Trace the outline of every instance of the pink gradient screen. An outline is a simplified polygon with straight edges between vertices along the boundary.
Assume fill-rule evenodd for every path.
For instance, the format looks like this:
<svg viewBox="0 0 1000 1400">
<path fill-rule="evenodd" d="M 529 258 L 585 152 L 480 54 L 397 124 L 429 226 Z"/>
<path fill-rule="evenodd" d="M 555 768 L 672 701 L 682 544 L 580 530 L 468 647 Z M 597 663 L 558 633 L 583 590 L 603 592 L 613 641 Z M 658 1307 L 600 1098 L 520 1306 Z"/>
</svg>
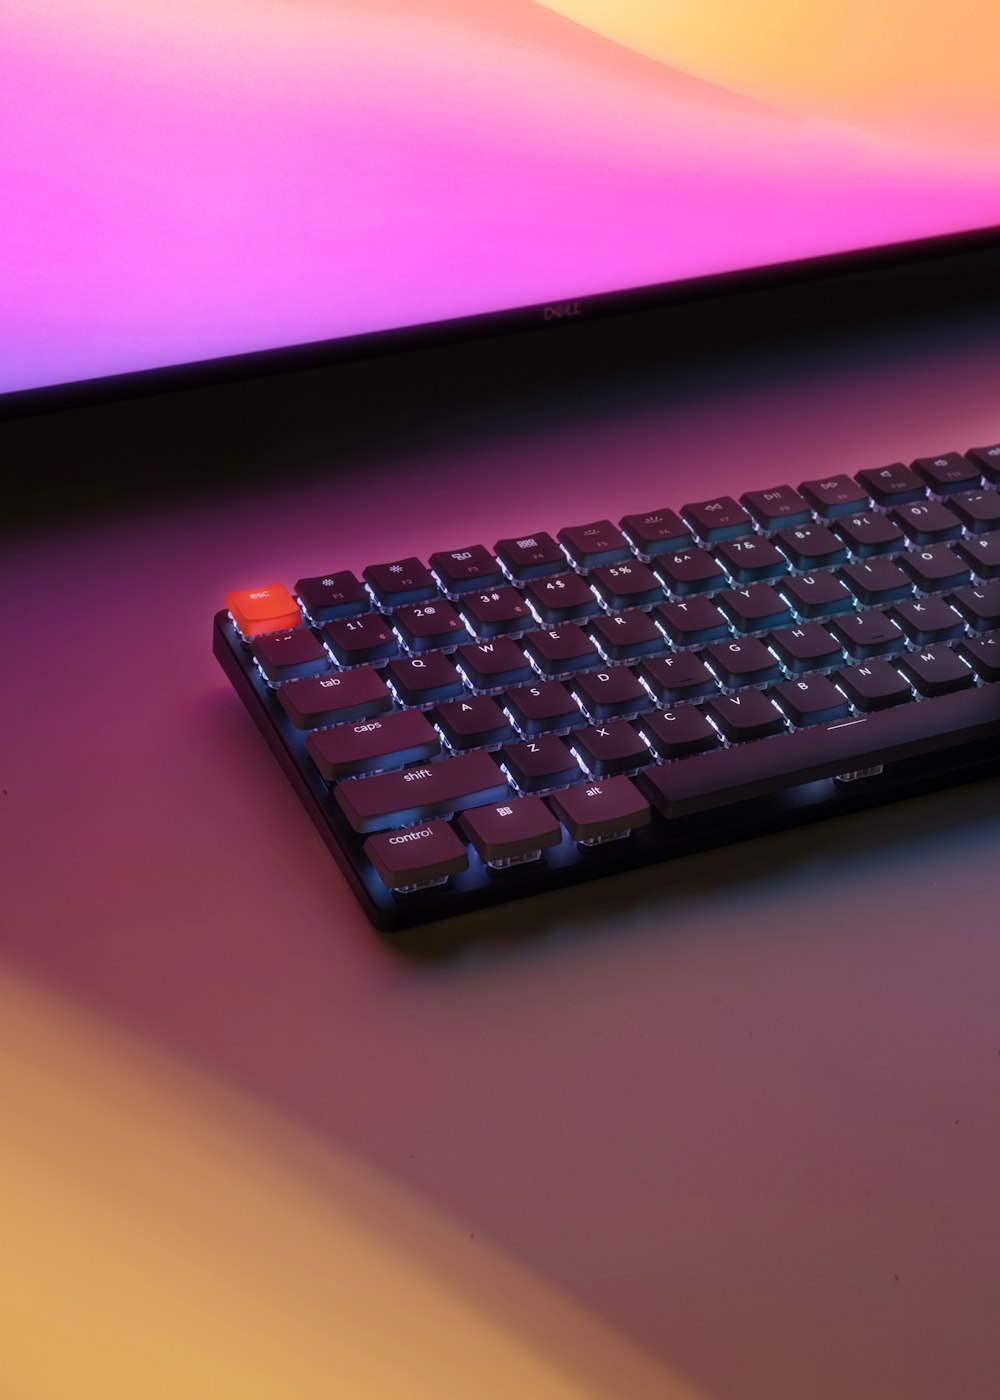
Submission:
<svg viewBox="0 0 1000 1400">
<path fill-rule="evenodd" d="M 1000 224 L 1000 90 L 992 62 L 1000 41 L 997 0 L 872 1 L 612 0 L 180 0 L 163 7 L 118 0 L 4 0 L 0 35 L 0 393 L 309 342 Z"/>
</svg>

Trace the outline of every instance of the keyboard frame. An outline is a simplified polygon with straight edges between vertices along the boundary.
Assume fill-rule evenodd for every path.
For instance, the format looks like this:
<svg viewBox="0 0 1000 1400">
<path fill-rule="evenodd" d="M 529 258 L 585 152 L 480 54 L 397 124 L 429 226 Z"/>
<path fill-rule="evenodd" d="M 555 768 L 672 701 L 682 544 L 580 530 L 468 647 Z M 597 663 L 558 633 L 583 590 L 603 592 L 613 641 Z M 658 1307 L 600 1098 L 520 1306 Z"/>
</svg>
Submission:
<svg viewBox="0 0 1000 1400">
<path fill-rule="evenodd" d="M 536 861 L 496 872 L 485 865 L 470 847 L 468 870 L 450 878 L 447 884 L 397 895 L 385 887 L 362 851 L 366 836 L 354 832 L 305 749 L 306 734 L 292 725 L 224 609 L 214 615 L 213 652 L 297 793 L 371 923 L 383 932 L 393 932 L 595 879 L 670 860 L 834 816 L 845 815 L 1000 773 L 1000 746 L 994 755 L 987 754 L 980 740 L 888 765 L 882 774 L 842 784 L 835 779 L 823 779 L 669 822 L 654 811 L 651 823 L 622 839 L 581 850 L 568 834 Z"/>
</svg>

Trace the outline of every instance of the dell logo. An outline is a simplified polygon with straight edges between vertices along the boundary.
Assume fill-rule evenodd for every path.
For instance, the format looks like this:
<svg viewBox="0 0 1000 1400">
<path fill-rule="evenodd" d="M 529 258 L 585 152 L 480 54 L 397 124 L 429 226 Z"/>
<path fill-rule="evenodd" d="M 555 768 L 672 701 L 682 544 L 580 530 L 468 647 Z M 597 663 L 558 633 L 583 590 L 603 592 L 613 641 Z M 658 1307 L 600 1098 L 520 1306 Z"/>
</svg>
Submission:
<svg viewBox="0 0 1000 1400">
<path fill-rule="evenodd" d="M 559 302 L 554 304 L 546 305 L 543 310 L 543 319 L 547 321 L 568 317 L 579 316 L 583 311 L 579 300 Z"/>
</svg>

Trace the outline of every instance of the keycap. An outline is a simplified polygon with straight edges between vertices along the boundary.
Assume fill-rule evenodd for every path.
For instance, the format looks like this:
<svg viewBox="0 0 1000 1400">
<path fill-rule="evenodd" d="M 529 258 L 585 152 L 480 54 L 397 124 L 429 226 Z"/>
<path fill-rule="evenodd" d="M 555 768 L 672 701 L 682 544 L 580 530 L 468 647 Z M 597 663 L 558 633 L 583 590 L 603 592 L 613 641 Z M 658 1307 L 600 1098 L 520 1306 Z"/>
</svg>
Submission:
<svg viewBox="0 0 1000 1400">
<path fill-rule="evenodd" d="M 604 604 L 613 611 L 620 611 L 628 608 L 647 606 L 664 598 L 662 584 L 645 563 L 630 557 L 628 561 L 595 567 L 590 574 L 590 582 Z"/>
<path fill-rule="evenodd" d="M 360 580 L 351 571 L 343 570 L 324 575 L 300 579 L 295 586 L 295 592 L 310 617 L 317 622 L 329 621 L 338 617 L 349 616 L 368 611 L 372 605 L 371 597 Z"/>
<path fill-rule="evenodd" d="M 388 662 L 385 669 L 388 682 L 403 705 L 427 706 L 462 694 L 464 689 L 461 677 L 450 659 L 440 652 L 431 652 L 423 656 L 394 658 Z"/>
<path fill-rule="evenodd" d="M 311 630 L 303 626 L 288 631 L 261 634 L 253 642 L 252 649 L 255 659 L 268 680 L 275 683 L 317 674 L 330 669 L 331 665 L 329 654 Z"/>
<path fill-rule="evenodd" d="M 969 579 L 970 569 L 947 544 L 926 546 L 922 549 L 908 552 L 898 556 L 898 562 L 913 580 L 921 591 L 934 592 L 959 585 Z"/>
<path fill-rule="evenodd" d="M 323 778 L 329 781 L 415 763 L 437 756 L 441 748 L 439 736 L 423 713 L 417 709 L 390 713 L 354 724 L 339 724 L 334 727 L 313 731 L 307 737 L 306 746 Z"/>
<path fill-rule="evenodd" d="M 935 494 L 942 495 L 970 488 L 979 484 L 980 471 L 968 460 L 956 452 L 949 452 L 934 458 L 919 458 L 912 463 L 913 469 Z"/>
<path fill-rule="evenodd" d="M 609 616 L 600 615 L 591 620 L 588 627 L 591 636 L 606 659 L 614 661 L 628 660 L 662 652 L 666 649 L 662 633 L 649 614 L 637 609 L 632 609 Z"/>
<path fill-rule="evenodd" d="M 677 708 L 643 714 L 637 721 L 637 728 L 648 743 L 654 754 L 665 760 L 677 758 L 716 747 L 720 743 L 718 733 L 695 705 L 684 705 Z"/>
<path fill-rule="evenodd" d="M 832 520 L 844 515 L 863 513 L 868 505 L 868 492 L 846 474 L 841 473 L 800 483 L 800 491 L 817 515 L 826 520 Z"/>
<path fill-rule="evenodd" d="M 796 568 L 809 569 L 828 567 L 846 561 L 847 551 L 842 541 L 825 525 L 809 524 L 797 527 L 779 530 L 775 536 L 775 541 Z"/>
<path fill-rule="evenodd" d="M 980 580 L 990 580 L 1000 577 L 1000 531 L 989 534 L 979 535 L 956 543 L 955 552 L 968 564 Z"/>
<path fill-rule="evenodd" d="M 565 573 L 560 575 L 530 580 L 526 586 L 525 593 L 537 618 L 544 624 L 556 624 L 567 621 L 584 619 L 598 612 L 600 606 L 586 580 L 576 573 Z"/>
<path fill-rule="evenodd" d="M 923 498 L 925 494 L 924 484 L 914 472 L 900 462 L 883 468 L 862 470 L 857 473 L 857 480 L 877 504 L 888 507 Z"/>
<path fill-rule="evenodd" d="M 566 565 L 565 556 L 555 539 L 546 532 L 538 532 L 534 535 L 500 540 L 495 547 L 497 557 L 511 578 L 522 582 L 549 574 L 564 572 Z"/>
<path fill-rule="evenodd" d="M 737 694 L 712 697 L 706 701 L 705 711 L 725 737 L 732 743 L 741 743 L 782 733 L 785 727 L 782 716 L 765 693 L 758 690 L 748 689 Z"/>
<path fill-rule="evenodd" d="M 596 777 L 601 777 L 631 772 L 652 761 L 650 751 L 635 729 L 625 719 L 611 719 L 574 731 L 569 740 L 572 749 L 587 772 Z"/>
<path fill-rule="evenodd" d="M 905 644 L 904 634 L 886 614 L 881 611 L 873 609 L 862 613 L 839 616 L 830 620 L 829 627 L 851 658 L 862 660 L 881 655 L 895 654 L 902 650 Z"/>
<path fill-rule="evenodd" d="M 526 655 L 510 637 L 501 636 L 488 641 L 469 644 L 458 648 L 457 659 L 461 670 L 472 687 L 478 691 L 497 691 L 533 679 L 532 667 Z"/>
<path fill-rule="evenodd" d="M 769 584 L 757 583 L 738 589 L 727 589 L 718 595 L 718 604 L 738 633 L 751 633 L 782 626 L 792 621 L 791 611 L 785 600 Z"/>
<path fill-rule="evenodd" d="M 1000 444 L 993 444 L 985 447 L 970 449 L 966 455 L 978 468 L 986 480 L 1000 485 Z"/>
<path fill-rule="evenodd" d="M 646 658 L 638 664 L 638 674 L 642 682 L 655 700 L 663 704 L 672 705 L 684 700 L 698 699 L 718 692 L 716 681 L 699 656 L 689 652 L 657 657 Z"/>
<path fill-rule="evenodd" d="M 898 760 L 913 758 L 961 744 L 984 741 L 1000 736 L 1000 689 L 990 686 L 959 691 L 938 698 L 780 735 L 767 742 L 721 752 L 694 756 L 679 763 L 650 766 L 636 781 L 664 817 L 672 819 L 769 794 L 781 789 Z"/>
<path fill-rule="evenodd" d="M 430 557 L 431 568 L 446 593 L 455 596 L 474 590 L 480 590 L 498 585 L 503 582 L 503 573 L 497 560 L 483 545 L 472 545 L 464 549 L 448 552 L 435 552 Z"/>
<path fill-rule="evenodd" d="M 416 767 L 408 767 L 398 771 L 348 779 L 334 787 L 334 796 L 354 830 L 362 833 L 410 825 L 474 806 L 501 801 L 508 793 L 507 783 L 495 760 L 484 750 L 480 749 Z"/>
<path fill-rule="evenodd" d="M 425 603 L 400 606 L 393 612 L 393 628 L 409 651 L 419 653 L 445 647 L 453 647 L 468 640 L 469 636 L 464 623 L 450 603 L 442 599 L 435 599 Z"/>
<path fill-rule="evenodd" d="M 376 872 L 385 885 L 398 891 L 437 883 L 468 868 L 468 855 L 462 842 L 446 821 L 434 821 L 423 826 L 406 828 L 392 833 L 383 833 L 370 837 L 364 844 L 364 851 Z"/>
<path fill-rule="evenodd" d="M 576 623 L 566 623 L 558 627 L 525 634 L 521 644 L 536 667 L 544 676 L 556 678 L 601 664 L 601 657 L 594 643 Z"/>
<path fill-rule="evenodd" d="M 885 604 L 912 596 L 912 581 L 900 567 L 884 557 L 876 556 L 869 559 L 847 564 L 838 571 L 838 575 L 864 605 Z"/>
<path fill-rule="evenodd" d="M 520 792 L 542 792 L 566 785 L 578 779 L 581 771 L 577 762 L 564 740 L 554 735 L 548 734 L 505 745 L 501 751 L 502 764 Z"/>
<path fill-rule="evenodd" d="M 775 657 L 759 639 L 752 637 L 745 637 L 726 642 L 712 643 L 705 647 L 704 656 L 724 685 L 735 688 L 781 679 L 781 669 Z"/>
<path fill-rule="evenodd" d="M 963 617 L 975 631 L 988 631 L 1000 626 L 1000 580 L 979 585 L 970 585 L 949 595 L 948 601 Z"/>
<path fill-rule="evenodd" d="M 363 575 L 378 604 L 388 609 L 405 604 L 421 602 L 438 595 L 437 583 L 424 564 L 417 557 L 411 556 L 391 563 L 367 566 L 363 571 Z"/>
<path fill-rule="evenodd" d="M 920 694 L 926 697 L 938 696 L 971 686 L 975 683 L 974 672 L 968 663 L 943 642 L 903 654 L 897 663 L 900 670 L 910 681 Z"/>
<path fill-rule="evenodd" d="M 905 547 L 905 538 L 902 531 L 888 516 L 873 512 L 869 514 L 838 518 L 832 527 L 856 556 L 865 557 L 894 552 Z"/>
<path fill-rule="evenodd" d="M 605 720 L 621 715 L 632 715 L 647 709 L 650 703 L 649 694 L 629 668 L 622 666 L 615 666 L 603 671 L 584 673 L 574 678 L 570 684 L 574 695 L 591 720 Z"/>
<path fill-rule="evenodd" d="M 429 720 L 436 725 L 449 747 L 458 751 L 498 745 L 514 738 L 513 726 L 494 698 L 483 695 L 464 695 L 454 700 L 445 702 L 427 712 Z"/>
<path fill-rule="evenodd" d="M 499 866 L 537 856 L 542 851 L 560 843 L 562 836 L 561 826 L 544 802 L 535 795 L 512 797 L 501 803 L 469 809 L 459 816 L 458 824 L 483 861 L 490 865 Z"/>
<path fill-rule="evenodd" d="M 721 496 L 710 500 L 682 505 L 681 516 L 704 543 L 712 543 L 750 533 L 752 529 L 752 520 L 746 511 L 731 496 Z"/>
<path fill-rule="evenodd" d="M 937 597 L 929 597 L 901 602 L 889 609 L 889 616 L 901 627 L 911 642 L 923 644 L 957 638 L 964 633 L 964 623 L 962 617 L 942 599 Z"/>
<path fill-rule="evenodd" d="M 642 557 L 647 558 L 691 544 L 693 539 L 690 530 L 673 510 L 664 508 L 643 514 L 624 516 L 620 523 L 620 528 L 635 550 Z"/>
<path fill-rule="evenodd" d="M 908 684 L 894 667 L 886 661 L 876 658 L 859 665 L 842 668 L 835 673 L 835 681 L 857 709 L 867 712 L 887 708 L 912 699 L 912 692 Z"/>
<path fill-rule="evenodd" d="M 785 668 L 794 673 L 823 670 L 840 663 L 844 658 L 839 645 L 826 628 L 815 622 L 805 622 L 796 626 L 774 631 L 765 639 L 766 645 L 776 653 Z"/>
<path fill-rule="evenodd" d="M 900 527 L 913 544 L 924 545 L 956 538 L 961 535 L 962 523 L 944 502 L 932 500 L 922 500 L 895 507 L 889 512 L 890 516 Z"/>
<path fill-rule="evenodd" d="M 503 697 L 503 705 L 522 735 L 527 735 L 564 730 L 584 724 L 584 716 L 566 686 L 556 680 L 539 680 L 532 684 L 519 686 L 506 691 Z"/>
<path fill-rule="evenodd" d="M 732 580 L 738 583 L 748 583 L 776 578 L 788 573 L 788 562 L 771 541 L 756 535 L 720 542 L 713 550 L 715 557 L 723 566 Z"/>
<path fill-rule="evenodd" d="M 614 562 L 633 558 L 628 542 L 617 527 L 608 520 L 598 520 L 587 524 L 562 528 L 557 535 L 567 557 L 575 567 L 586 570 Z"/>
<path fill-rule="evenodd" d="M 555 794 L 549 801 L 573 840 L 579 842 L 597 842 L 626 834 L 649 823 L 651 815 L 649 804 L 627 778 L 617 777 L 598 782 L 584 783 Z"/>
<path fill-rule="evenodd" d="M 692 597 L 658 605 L 653 611 L 652 616 L 672 642 L 681 647 L 690 646 L 730 636 L 730 626 L 715 604 L 703 596 L 696 595 Z"/>
<path fill-rule="evenodd" d="M 969 532 L 973 534 L 981 534 L 1000 529 L 1000 492 L 986 491 L 970 491 L 957 494 L 949 498 L 949 505 Z"/>
<path fill-rule="evenodd" d="M 519 634 L 536 625 L 523 596 L 514 588 L 507 584 L 484 592 L 476 591 L 462 595 L 462 612 L 471 630 L 480 641 L 506 634 Z"/>
<path fill-rule="evenodd" d="M 854 600 L 848 588 L 834 574 L 819 571 L 811 574 L 783 580 L 778 590 L 802 619 L 822 618 L 849 611 L 854 607 Z"/>
<path fill-rule="evenodd" d="M 792 525 L 809 522 L 811 509 L 809 502 L 789 485 L 781 485 L 764 490 L 750 491 L 741 495 L 740 502 L 763 529 L 769 531 L 784 525 Z"/>
<path fill-rule="evenodd" d="M 242 636 L 249 638 L 265 633 L 287 630 L 298 626 L 303 621 L 298 604 L 283 584 L 272 584 L 266 586 L 227 593 L 225 599 L 225 605 Z"/>
<path fill-rule="evenodd" d="M 981 679 L 988 682 L 1000 681 L 1000 631 L 993 631 L 963 639 L 955 648 L 970 664 Z"/>
<path fill-rule="evenodd" d="M 335 619 L 323 625 L 323 635 L 332 653 L 339 664 L 345 666 L 380 662 L 399 653 L 399 641 L 385 617 L 377 613 L 370 613 L 364 615 Z"/>
<path fill-rule="evenodd" d="M 850 711 L 847 701 L 841 691 L 824 675 L 813 675 L 806 677 L 780 682 L 771 689 L 770 694 L 778 703 L 785 714 L 797 728 L 815 724 L 824 724 L 849 715 Z"/>
<path fill-rule="evenodd" d="M 654 570 L 667 589 L 677 597 L 685 597 L 693 594 L 714 592 L 727 585 L 727 578 L 721 566 L 707 551 L 695 546 L 691 546 L 679 552 L 655 556 Z"/>
<path fill-rule="evenodd" d="M 374 717 L 392 708 L 392 697 L 382 677 L 370 667 L 358 667 L 350 671 L 286 682 L 277 692 L 277 698 L 292 724 L 299 729 L 307 729 L 335 723 L 353 722 Z"/>
</svg>

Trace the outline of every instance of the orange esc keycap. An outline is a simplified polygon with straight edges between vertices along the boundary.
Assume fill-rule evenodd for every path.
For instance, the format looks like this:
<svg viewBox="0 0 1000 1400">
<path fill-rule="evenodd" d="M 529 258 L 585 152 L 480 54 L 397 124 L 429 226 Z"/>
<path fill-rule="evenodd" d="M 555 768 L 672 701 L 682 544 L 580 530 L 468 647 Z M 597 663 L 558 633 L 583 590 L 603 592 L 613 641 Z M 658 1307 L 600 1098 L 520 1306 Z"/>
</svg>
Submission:
<svg viewBox="0 0 1000 1400">
<path fill-rule="evenodd" d="M 300 610 L 295 600 L 283 584 L 273 584 L 267 586 L 248 590 L 231 592 L 226 595 L 225 605 L 232 616 L 240 632 L 247 637 L 297 627 L 302 621 Z"/>
</svg>

